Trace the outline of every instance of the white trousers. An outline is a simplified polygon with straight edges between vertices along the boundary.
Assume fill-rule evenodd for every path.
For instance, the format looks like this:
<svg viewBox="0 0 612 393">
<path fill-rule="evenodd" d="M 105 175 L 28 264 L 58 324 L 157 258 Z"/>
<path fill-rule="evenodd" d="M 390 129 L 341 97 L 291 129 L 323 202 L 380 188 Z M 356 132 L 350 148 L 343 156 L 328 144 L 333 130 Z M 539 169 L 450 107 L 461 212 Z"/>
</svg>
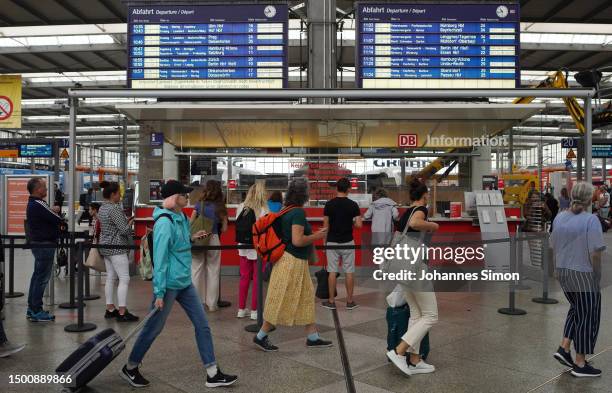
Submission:
<svg viewBox="0 0 612 393">
<path fill-rule="evenodd" d="M 119 254 L 121 255 L 104 256 L 107 275 L 105 286 L 105 290 L 106 304 L 115 304 L 113 300 L 113 294 L 115 283 L 118 278 L 119 282 L 117 292 L 117 307 L 127 307 L 127 298 L 130 279 L 128 254 Z"/>
<path fill-rule="evenodd" d="M 410 352 L 416 354 L 420 353 L 420 345 L 421 341 L 431 328 L 438 320 L 438 310 L 435 292 L 425 292 L 405 291 L 404 295 L 410 309 L 410 316 L 408 329 L 406 333 L 402 336 L 402 340 L 410 346 Z"/>
<path fill-rule="evenodd" d="M 203 304 L 207 305 L 209 309 L 216 310 L 219 297 L 219 285 L 221 258 L 221 250 L 208 250 L 204 251 L 194 251 L 192 254 L 192 280 Z M 211 235 L 209 245 L 216 246 L 220 245 L 219 235 Z"/>
</svg>

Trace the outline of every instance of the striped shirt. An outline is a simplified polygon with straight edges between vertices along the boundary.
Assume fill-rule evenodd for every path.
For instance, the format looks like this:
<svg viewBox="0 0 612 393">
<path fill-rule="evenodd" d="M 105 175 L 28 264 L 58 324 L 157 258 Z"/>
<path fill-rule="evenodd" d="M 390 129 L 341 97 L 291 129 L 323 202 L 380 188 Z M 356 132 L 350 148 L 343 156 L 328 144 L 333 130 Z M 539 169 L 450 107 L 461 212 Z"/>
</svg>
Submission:
<svg viewBox="0 0 612 393">
<path fill-rule="evenodd" d="M 98 218 L 101 226 L 101 230 L 99 244 L 104 245 L 120 245 L 124 246 L 132 244 L 132 239 L 133 233 L 128 223 L 128 221 L 119 203 L 104 202 L 99 209 Z M 126 249 L 106 249 L 99 249 L 100 254 L 106 256 L 126 254 L 130 251 Z"/>
</svg>

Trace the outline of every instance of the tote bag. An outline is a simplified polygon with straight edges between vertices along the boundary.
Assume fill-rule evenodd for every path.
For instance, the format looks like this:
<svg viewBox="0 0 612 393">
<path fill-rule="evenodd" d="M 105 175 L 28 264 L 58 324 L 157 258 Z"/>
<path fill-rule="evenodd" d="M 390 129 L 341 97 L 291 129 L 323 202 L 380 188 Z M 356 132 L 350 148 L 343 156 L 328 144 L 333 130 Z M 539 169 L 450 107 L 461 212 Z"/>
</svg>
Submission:
<svg viewBox="0 0 612 393">
<path fill-rule="evenodd" d="M 413 290 L 418 291 L 428 291 L 432 290 L 431 282 L 424 280 L 420 280 L 423 271 L 427 272 L 427 267 L 423 257 L 423 252 L 419 252 L 413 260 L 409 260 L 398 258 L 396 254 L 391 258 L 385 259 L 381 265 L 381 270 L 385 273 L 398 273 L 405 271 L 407 275 L 411 272 L 417 278 L 414 280 L 401 279 L 393 281 Z M 393 236 L 391 243 L 388 247 L 393 248 L 399 245 L 414 249 L 423 248 L 425 234 L 421 232 L 409 235 L 408 231 L 411 219 L 416 210 L 414 207 L 411 213 L 402 232 L 396 231 Z"/>
<path fill-rule="evenodd" d="M 104 259 L 99 252 L 99 249 L 95 248 L 90 248 L 88 256 L 84 264 L 84 265 L 90 268 L 99 272 L 106 272 L 105 262 Z"/>
</svg>

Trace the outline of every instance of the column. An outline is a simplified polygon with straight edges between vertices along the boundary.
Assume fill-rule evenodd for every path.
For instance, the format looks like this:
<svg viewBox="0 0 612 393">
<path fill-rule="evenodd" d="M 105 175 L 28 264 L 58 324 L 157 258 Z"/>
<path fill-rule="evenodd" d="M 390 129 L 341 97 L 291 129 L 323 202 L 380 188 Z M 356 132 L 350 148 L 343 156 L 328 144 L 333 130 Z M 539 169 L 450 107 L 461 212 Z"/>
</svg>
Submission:
<svg viewBox="0 0 612 393">
<path fill-rule="evenodd" d="M 482 177 L 486 175 L 490 175 L 492 170 L 491 147 L 489 146 L 481 146 L 473 149 L 475 153 L 480 153 L 480 155 L 471 157 L 471 165 L 472 169 L 471 186 L 472 191 L 478 190 L 482 190 Z"/>
<path fill-rule="evenodd" d="M 336 0 L 307 1 L 307 13 L 309 21 L 308 39 L 309 53 L 308 78 L 309 88 L 318 89 L 329 89 L 336 88 L 337 84 L 336 71 L 337 71 L 336 56 Z M 312 101 L 321 104 L 326 103 L 330 103 L 330 99 L 317 99 Z"/>
</svg>

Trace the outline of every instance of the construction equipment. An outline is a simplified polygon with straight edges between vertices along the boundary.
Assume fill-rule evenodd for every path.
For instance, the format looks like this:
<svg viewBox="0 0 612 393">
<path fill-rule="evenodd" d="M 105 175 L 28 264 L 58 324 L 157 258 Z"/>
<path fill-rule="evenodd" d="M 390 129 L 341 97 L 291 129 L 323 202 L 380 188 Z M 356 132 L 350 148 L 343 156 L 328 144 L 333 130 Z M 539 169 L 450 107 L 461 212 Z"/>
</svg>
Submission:
<svg viewBox="0 0 612 393">
<path fill-rule="evenodd" d="M 502 174 L 501 177 L 504 183 L 504 204 L 517 204 L 524 205 L 528 198 L 531 190 L 540 191 L 540 186 L 538 176 L 527 172 L 515 172 L 508 174 Z"/>
<path fill-rule="evenodd" d="M 574 97 L 565 97 L 563 100 L 580 134 L 585 132 L 584 119 L 584 109 Z M 549 76 L 544 80 L 538 84 L 535 88 L 568 88 L 567 75 L 567 71 L 556 71 L 553 75 Z M 595 108 L 593 112 L 593 128 L 597 128 L 605 125 L 612 124 L 612 106 L 609 102 L 607 105 L 601 108 Z M 527 104 L 532 102 L 537 97 L 522 97 L 514 100 L 513 103 L 518 104 Z M 579 72 L 575 77 L 581 84 L 587 82 Z M 588 83 L 588 87 L 596 87 L 591 85 L 597 85 L 598 81 L 594 83 Z M 594 82 L 592 75 L 588 82 Z"/>
</svg>

